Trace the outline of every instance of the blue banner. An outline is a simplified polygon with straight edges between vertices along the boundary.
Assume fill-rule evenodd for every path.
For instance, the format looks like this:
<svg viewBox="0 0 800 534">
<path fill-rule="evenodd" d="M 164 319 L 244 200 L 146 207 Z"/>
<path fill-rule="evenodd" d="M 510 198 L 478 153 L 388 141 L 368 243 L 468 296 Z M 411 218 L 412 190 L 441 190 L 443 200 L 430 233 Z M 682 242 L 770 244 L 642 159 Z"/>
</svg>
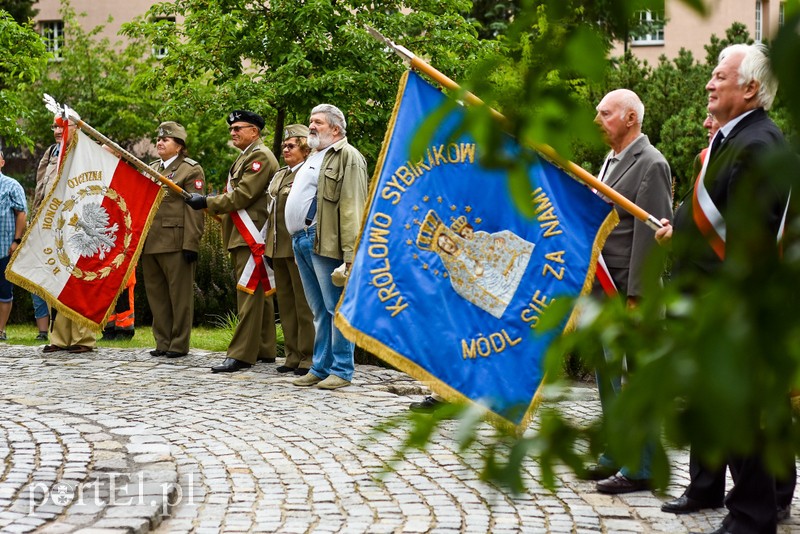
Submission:
<svg viewBox="0 0 800 534">
<path fill-rule="evenodd" d="M 423 155 L 410 156 L 411 142 L 424 120 L 441 107 L 447 97 L 412 72 L 403 77 L 395 110 L 371 187 L 371 201 L 347 284 L 335 321 L 347 338 L 428 385 L 447 399 L 480 402 L 503 420 L 524 428 L 534 411 L 536 394 L 543 381 L 543 356 L 559 330 L 536 331 L 540 316 L 555 299 L 578 296 L 591 286 L 597 255 L 617 218 L 612 206 L 556 166 L 541 158 L 529 167 L 533 219 L 516 210 L 505 171 L 480 166 L 481 148 L 469 133 L 451 137 L 464 112 L 459 106 L 441 121 Z M 526 150 L 508 137 L 509 150 Z"/>
</svg>

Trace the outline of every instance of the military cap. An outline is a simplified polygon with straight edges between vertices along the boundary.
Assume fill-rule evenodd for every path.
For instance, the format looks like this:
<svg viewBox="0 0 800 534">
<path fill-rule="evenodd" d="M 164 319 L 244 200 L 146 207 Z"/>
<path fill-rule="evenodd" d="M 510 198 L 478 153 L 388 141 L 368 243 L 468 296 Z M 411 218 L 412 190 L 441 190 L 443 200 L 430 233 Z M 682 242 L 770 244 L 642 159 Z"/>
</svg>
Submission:
<svg viewBox="0 0 800 534">
<path fill-rule="evenodd" d="M 286 127 L 284 131 L 283 140 L 285 140 L 294 137 L 308 137 L 309 133 L 309 129 L 306 125 L 300 124 L 293 124 Z"/>
<path fill-rule="evenodd" d="M 158 130 L 158 137 L 169 137 L 180 140 L 185 144 L 187 135 L 185 128 L 177 122 L 171 121 L 160 123 Z"/>
<path fill-rule="evenodd" d="M 263 129 L 265 122 L 261 116 L 253 112 L 245 110 L 235 110 L 230 113 L 227 118 L 227 123 L 230 125 L 236 122 L 245 122 L 256 126 L 259 130 Z"/>
</svg>

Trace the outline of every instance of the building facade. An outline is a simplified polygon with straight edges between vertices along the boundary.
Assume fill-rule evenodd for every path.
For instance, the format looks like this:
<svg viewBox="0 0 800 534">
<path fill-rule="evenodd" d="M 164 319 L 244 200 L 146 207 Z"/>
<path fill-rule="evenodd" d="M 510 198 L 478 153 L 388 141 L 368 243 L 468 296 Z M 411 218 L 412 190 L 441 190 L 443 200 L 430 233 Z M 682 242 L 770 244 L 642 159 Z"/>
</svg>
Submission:
<svg viewBox="0 0 800 534">
<path fill-rule="evenodd" d="M 657 64 L 659 56 L 664 55 L 669 59 L 677 57 L 681 48 L 690 51 L 696 60 L 703 61 L 706 54 L 704 46 L 709 44 L 712 34 L 724 39 L 726 30 L 735 22 L 743 23 L 747 28 L 751 37 L 757 41 L 763 41 L 772 38 L 783 23 L 785 0 L 706 0 L 710 12 L 706 18 L 697 14 L 679 0 L 665 0 L 664 13 L 644 11 L 639 14 L 642 20 L 650 23 L 650 33 L 632 38 L 628 44 L 628 49 L 639 59 L 647 60 L 651 64 Z M 620 56 L 624 53 L 624 44 L 618 43 L 611 55 Z"/>
<path fill-rule="evenodd" d="M 159 3 L 155 0 L 126 0 L 121 2 L 105 0 L 70 0 L 71 6 L 78 15 L 83 29 L 87 31 L 102 25 L 105 30 L 100 34 L 100 38 L 108 38 L 111 43 L 125 39 L 118 34 L 123 24 L 145 14 L 152 5 Z M 33 7 L 39 11 L 35 18 L 37 30 L 44 36 L 48 50 L 58 57 L 59 51 L 64 45 L 64 25 L 63 18 L 60 12 L 61 6 L 61 0 L 38 0 Z"/>
</svg>

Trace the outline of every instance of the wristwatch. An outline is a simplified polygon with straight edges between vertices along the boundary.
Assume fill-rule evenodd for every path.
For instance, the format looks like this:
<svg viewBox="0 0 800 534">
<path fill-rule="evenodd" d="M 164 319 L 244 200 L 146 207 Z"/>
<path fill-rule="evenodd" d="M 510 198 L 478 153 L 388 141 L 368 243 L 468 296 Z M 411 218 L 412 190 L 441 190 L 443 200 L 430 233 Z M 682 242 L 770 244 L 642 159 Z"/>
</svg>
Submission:
<svg viewBox="0 0 800 534">
<path fill-rule="evenodd" d="M 13 242 L 19 244 L 21 244 L 21 238 L 17 238 L 13 239 Z"/>
</svg>

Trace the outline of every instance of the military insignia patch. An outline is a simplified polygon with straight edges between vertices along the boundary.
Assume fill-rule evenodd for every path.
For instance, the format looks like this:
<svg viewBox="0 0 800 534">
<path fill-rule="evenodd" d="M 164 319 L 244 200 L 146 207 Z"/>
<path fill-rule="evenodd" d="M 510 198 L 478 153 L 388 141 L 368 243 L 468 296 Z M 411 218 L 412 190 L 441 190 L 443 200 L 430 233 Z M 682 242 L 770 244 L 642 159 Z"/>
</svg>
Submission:
<svg viewBox="0 0 800 534">
<path fill-rule="evenodd" d="M 257 172 L 259 171 L 261 167 L 261 163 L 259 162 L 253 162 L 252 166 L 252 170 L 255 172 Z"/>
<path fill-rule="evenodd" d="M 199 179 L 197 179 L 196 181 L 195 179 L 194 185 L 196 190 L 201 190 L 203 187 L 203 181 Z"/>
</svg>

